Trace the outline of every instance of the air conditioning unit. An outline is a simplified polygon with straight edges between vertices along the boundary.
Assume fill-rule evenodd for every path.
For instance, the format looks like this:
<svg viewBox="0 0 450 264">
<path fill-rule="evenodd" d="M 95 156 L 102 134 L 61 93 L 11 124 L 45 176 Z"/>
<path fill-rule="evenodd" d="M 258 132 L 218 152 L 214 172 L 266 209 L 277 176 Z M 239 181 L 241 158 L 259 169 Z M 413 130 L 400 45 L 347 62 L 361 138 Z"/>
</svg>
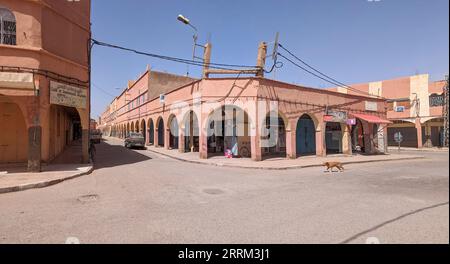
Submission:
<svg viewBox="0 0 450 264">
<path fill-rule="evenodd" d="M 394 110 L 396 111 L 394 112 L 404 112 L 405 111 L 405 107 L 403 106 L 396 106 Z"/>
</svg>

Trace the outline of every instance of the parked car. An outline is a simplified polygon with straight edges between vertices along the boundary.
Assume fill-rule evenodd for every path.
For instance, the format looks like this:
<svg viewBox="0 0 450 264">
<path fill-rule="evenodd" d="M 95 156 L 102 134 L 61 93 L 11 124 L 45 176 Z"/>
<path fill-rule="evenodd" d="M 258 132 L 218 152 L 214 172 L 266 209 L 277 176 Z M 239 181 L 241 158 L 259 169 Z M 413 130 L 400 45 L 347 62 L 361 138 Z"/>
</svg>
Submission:
<svg viewBox="0 0 450 264">
<path fill-rule="evenodd" d="M 98 129 L 93 129 L 92 131 L 91 129 L 90 135 L 90 139 L 93 143 L 98 144 L 101 142 L 102 138 L 102 132 Z"/>
<path fill-rule="evenodd" d="M 139 147 L 140 148 L 145 148 L 145 140 L 142 134 L 133 132 L 130 132 L 126 137 L 124 142 L 124 146 L 127 148 Z"/>
</svg>

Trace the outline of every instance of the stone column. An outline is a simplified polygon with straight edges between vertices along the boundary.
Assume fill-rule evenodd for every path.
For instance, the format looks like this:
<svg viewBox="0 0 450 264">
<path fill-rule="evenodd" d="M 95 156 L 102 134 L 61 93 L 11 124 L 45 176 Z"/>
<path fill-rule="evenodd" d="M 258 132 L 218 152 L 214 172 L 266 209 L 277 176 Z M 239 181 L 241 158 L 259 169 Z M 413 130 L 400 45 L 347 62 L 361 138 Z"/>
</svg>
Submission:
<svg viewBox="0 0 450 264">
<path fill-rule="evenodd" d="M 424 144 L 422 141 L 423 145 L 423 147 L 428 147 L 426 148 L 433 147 L 433 144 L 431 138 L 431 126 L 429 124 L 425 123 L 424 125 L 425 129 L 425 140 Z"/>
<path fill-rule="evenodd" d="M 416 118 L 415 122 L 415 126 L 417 133 L 417 144 L 418 148 L 422 148 L 423 147 L 422 140 L 422 127 L 420 122 L 420 118 Z"/>
<path fill-rule="evenodd" d="M 254 161 L 261 161 L 262 159 L 262 153 L 260 141 L 261 140 L 260 136 L 261 134 L 260 129 L 260 123 L 259 114 L 258 112 L 259 106 L 257 101 L 255 101 L 255 110 L 253 114 L 254 115 L 250 117 L 250 119 L 255 121 L 250 126 L 250 131 L 251 153 L 251 159 Z"/>
<path fill-rule="evenodd" d="M 42 130 L 41 126 L 33 126 L 29 128 L 28 129 L 28 171 L 31 172 L 40 172 L 41 170 L 41 146 Z"/>
<path fill-rule="evenodd" d="M 82 132 L 82 163 L 89 163 L 89 129 L 84 129 L 83 127 Z"/>
<path fill-rule="evenodd" d="M 290 129 L 286 129 L 286 154 L 288 159 L 295 159 L 297 158 L 296 147 L 296 127 L 295 120 L 288 120 Z"/>
<path fill-rule="evenodd" d="M 170 126 L 169 124 L 165 124 L 167 125 L 167 128 L 163 128 L 165 129 L 164 132 L 165 136 L 164 134 L 164 147 L 165 149 L 169 149 L 170 147 L 170 137 L 171 133 L 170 130 Z"/>
<path fill-rule="evenodd" d="M 180 128 L 178 134 L 179 135 L 178 140 L 178 149 L 179 153 L 184 153 L 185 151 L 185 137 L 183 129 Z"/>
<path fill-rule="evenodd" d="M 326 157 L 327 153 L 326 152 L 326 139 L 325 141 L 326 133 L 326 122 L 321 122 L 316 129 L 315 139 L 316 141 L 316 156 L 322 157 Z"/>
<path fill-rule="evenodd" d="M 202 119 L 201 118 L 203 117 L 200 117 L 199 122 L 199 155 L 200 159 L 207 159 L 208 157 L 208 153 L 207 136 L 208 138 L 206 127 L 208 126 L 204 125 L 204 123 Z"/>
<path fill-rule="evenodd" d="M 352 155 L 351 140 L 351 131 L 348 125 L 344 124 L 341 124 L 342 138 L 342 150 L 343 154 L 350 155 Z"/>
</svg>

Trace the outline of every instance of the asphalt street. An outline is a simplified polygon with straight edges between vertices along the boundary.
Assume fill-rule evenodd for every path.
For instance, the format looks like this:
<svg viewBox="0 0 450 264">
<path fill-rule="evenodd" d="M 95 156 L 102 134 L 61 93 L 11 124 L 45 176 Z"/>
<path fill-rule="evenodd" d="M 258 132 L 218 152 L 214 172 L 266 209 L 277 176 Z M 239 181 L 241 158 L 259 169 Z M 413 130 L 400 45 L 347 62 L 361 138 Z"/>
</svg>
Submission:
<svg viewBox="0 0 450 264">
<path fill-rule="evenodd" d="M 422 152 L 426 159 L 347 165 L 345 173 L 325 173 L 323 168 L 310 168 L 294 170 L 276 171 L 230 168 L 225 168 L 181 162 L 143 150 L 126 150 L 120 141 L 109 141 L 97 146 L 95 170 L 92 174 L 49 187 L 14 193 L 0 194 L 0 243 L 65 243 L 68 237 L 75 237 L 82 243 L 367 243 L 449 243 L 449 152 Z"/>
</svg>

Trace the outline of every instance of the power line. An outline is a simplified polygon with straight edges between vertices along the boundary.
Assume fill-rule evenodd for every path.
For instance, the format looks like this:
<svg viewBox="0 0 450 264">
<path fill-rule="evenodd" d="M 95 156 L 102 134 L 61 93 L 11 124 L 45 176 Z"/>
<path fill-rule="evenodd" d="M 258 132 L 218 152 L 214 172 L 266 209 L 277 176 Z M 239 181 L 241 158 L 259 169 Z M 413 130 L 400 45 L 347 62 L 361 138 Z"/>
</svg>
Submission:
<svg viewBox="0 0 450 264">
<path fill-rule="evenodd" d="M 97 84 L 92 83 L 92 85 L 100 91 L 107 95 L 115 98 L 116 96 L 110 93 L 96 85 Z"/>
<path fill-rule="evenodd" d="M 204 66 L 211 68 L 226 70 L 237 70 L 231 67 L 238 68 L 246 68 L 255 69 L 260 68 L 256 66 L 240 65 L 234 64 L 212 63 L 213 62 L 207 63 L 174 57 L 162 55 L 145 52 L 129 48 L 102 42 L 92 39 L 93 44 L 106 47 L 127 51 L 146 56 L 175 62 L 182 63 L 190 65 L 199 66 L 203 67 Z"/>
<path fill-rule="evenodd" d="M 279 56 L 283 58 L 291 63 L 296 66 L 310 74 L 322 80 L 337 86 L 341 86 L 319 75 L 314 73 L 302 66 L 293 61 L 280 53 L 278 53 L 278 57 Z M 368 95 L 367 94 L 363 92 L 358 90 L 354 91 L 357 92 L 364 93 L 364 95 Z"/>
<path fill-rule="evenodd" d="M 281 44 L 277 44 L 290 55 L 299 61 L 313 71 L 317 73 L 317 74 L 314 73 L 288 59 L 284 56 L 280 54 L 279 55 L 286 59 L 303 70 L 313 75 L 314 76 L 334 85 L 350 90 L 356 93 L 373 96 L 384 99 L 383 97 L 376 95 L 371 94 L 357 89 L 341 82 L 325 74 L 304 61 L 290 51 Z"/>
</svg>

